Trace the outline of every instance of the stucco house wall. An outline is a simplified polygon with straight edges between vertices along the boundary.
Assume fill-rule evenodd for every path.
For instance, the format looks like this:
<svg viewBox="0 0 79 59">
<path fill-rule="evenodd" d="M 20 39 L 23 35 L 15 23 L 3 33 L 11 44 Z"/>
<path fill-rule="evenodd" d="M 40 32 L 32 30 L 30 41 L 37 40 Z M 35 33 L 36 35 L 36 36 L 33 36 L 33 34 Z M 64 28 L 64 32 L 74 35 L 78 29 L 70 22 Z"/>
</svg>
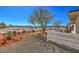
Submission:
<svg viewBox="0 0 79 59">
<path fill-rule="evenodd" d="M 74 30 L 71 30 L 72 32 L 79 33 L 79 10 L 74 11 L 68 13 L 69 18 L 72 23 L 73 25 L 74 23 L 74 27 L 73 28 Z"/>
<path fill-rule="evenodd" d="M 76 32 L 79 33 L 79 14 L 76 19 L 76 23 L 75 21 L 76 27 Z"/>
</svg>

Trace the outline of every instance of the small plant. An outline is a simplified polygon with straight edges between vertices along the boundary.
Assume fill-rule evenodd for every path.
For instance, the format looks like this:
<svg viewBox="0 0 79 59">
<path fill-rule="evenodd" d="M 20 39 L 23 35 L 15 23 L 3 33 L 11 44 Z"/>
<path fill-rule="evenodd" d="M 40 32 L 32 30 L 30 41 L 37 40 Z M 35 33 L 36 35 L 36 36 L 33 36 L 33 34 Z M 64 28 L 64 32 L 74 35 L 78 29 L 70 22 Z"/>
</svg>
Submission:
<svg viewBox="0 0 79 59">
<path fill-rule="evenodd" d="M 6 33 L 3 34 L 8 37 L 12 36 L 12 32 L 10 31 Z"/>
<path fill-rule="evenodd" d="M 12 37 L 12 32 L 10 31 L 6 33 L 3 34 L 5 35 L 7 40 L 11 40 L 12 39 L 11 35 Z"/>
<path fill-rule="evenodd" d="M 15 31 L 14 31 L 12 33 L 15 37 L 17 32 Z"/>
</svg>

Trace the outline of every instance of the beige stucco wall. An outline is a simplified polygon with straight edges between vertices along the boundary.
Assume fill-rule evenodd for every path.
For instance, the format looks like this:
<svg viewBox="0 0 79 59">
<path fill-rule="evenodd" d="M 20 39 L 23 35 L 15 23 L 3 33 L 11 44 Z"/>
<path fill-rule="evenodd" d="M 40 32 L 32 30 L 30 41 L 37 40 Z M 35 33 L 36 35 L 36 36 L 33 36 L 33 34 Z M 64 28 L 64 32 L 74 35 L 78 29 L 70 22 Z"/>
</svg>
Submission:
<svg viewBox="0 0 79 59">
<path fill-rule="evenodd" d="M 79 11 L 75 11 L 68 14 L 68 15 L 70 19 L 74 24 L 75 22 L 76 27 L 75 28 L 77 33 L 79 33 Z M 74 21 L 73 22 L 73 20 L 74 20 Z"/>
<path fill-rule="evenodd" d="M 79 14 L 76 19 L 76 23 L 75 21 L 76 25 L 76 30 L 78 34 L 79 32 Z"/>
</svg>

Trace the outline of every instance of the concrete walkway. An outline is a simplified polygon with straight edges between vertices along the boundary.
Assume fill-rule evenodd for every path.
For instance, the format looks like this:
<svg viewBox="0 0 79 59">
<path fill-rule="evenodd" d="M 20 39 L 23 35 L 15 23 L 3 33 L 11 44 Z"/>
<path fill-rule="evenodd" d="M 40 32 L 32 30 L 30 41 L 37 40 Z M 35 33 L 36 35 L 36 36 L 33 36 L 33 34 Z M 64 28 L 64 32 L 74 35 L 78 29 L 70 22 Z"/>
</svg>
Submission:
<svg viewBox="0 0 79 59">
<path fill-rule="evenodd" d="M 48 31 L 47 38 L 48 42 L 50 39 L 52 42 L 57 44 L 67 49 L 74 50 L 72 51 L 79 52 L 79 34 L 74 34 L 68 33 L 64 33 L 52 31 Z"/>
</svg>

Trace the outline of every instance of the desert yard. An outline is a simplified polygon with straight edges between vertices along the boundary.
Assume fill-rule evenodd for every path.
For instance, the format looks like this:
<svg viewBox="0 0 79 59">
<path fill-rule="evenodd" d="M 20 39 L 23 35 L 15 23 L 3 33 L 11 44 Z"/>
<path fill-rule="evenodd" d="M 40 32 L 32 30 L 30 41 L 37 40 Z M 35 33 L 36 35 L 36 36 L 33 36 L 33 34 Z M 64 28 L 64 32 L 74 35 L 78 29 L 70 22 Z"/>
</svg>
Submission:
<svg viewBox="0 0 79 59">
<path fill-rule="evenodd" d="M 71 52 L 69 51 L 64 49 L 56 45 L 49 42 L 47 42 L 47 36 L 42 34 L 40 36 L 40 33 L 26 33 L 25 37 L 26 35 L 26 38 L 20 41 L 8 44 L 0 47 L 0 52 L 5 53 L 51 53 L 54 52 L 52 53 L 61 52 Z M 37 36 L 37 34 L 38 34 L 38 35 Z"/>
<path fill-rule="evenodd" d="M 51 30 L 52 31 L 48 30 L 47 33 L 48 34 L 44 34 L 38 31 L 39 32 L 27 32 L 30 31 L 25 29 L 23 30 L 27 30 L 26 31 L 20 34 L 18 35 L 20 36 L 15 35 L 17 36 L 13 36 L 13 39 L 16 39 L 14 40 L 8 40 L 9 43 L 4 44 L 6 45 L 0 46 L 0 53 L 66 53 L 75 52 L 79 52 L 79 39 L 78 41 L 79 37 L 79 34 L 64 33 L 60 32 L 56 32 Z M 23 39 L 19 40 L 20 39 L 17 40 L 18 37 L 19 39 L 21 37 Z M 20 29 L 21 31 L 20 32 L 24 31 L 21 29 Z"/>
</svg>

